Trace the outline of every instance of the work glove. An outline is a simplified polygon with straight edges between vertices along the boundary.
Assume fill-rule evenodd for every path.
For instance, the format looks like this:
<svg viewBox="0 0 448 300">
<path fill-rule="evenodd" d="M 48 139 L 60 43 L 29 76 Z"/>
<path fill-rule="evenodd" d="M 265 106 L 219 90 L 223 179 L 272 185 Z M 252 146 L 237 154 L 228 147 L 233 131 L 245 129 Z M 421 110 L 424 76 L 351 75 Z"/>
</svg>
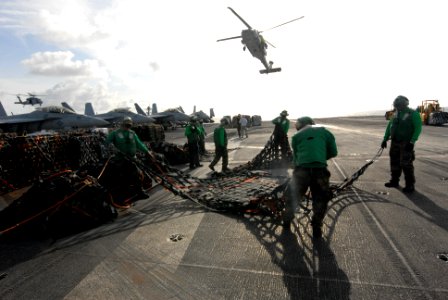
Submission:
<svg viewBox="0 0 448 300">
<path fill-rule="evenodd" d="M 383 149 L 387 148 L 387 141 L 383 141 L 381 144 L 381 148 Z"/>
<path fill-rule="evenodd" d="M 414 149 L 414 144 L 410 142 L 409 143 L 405 145 L 405 150 L 408 151 L 413 151 Z"/>
</svg>

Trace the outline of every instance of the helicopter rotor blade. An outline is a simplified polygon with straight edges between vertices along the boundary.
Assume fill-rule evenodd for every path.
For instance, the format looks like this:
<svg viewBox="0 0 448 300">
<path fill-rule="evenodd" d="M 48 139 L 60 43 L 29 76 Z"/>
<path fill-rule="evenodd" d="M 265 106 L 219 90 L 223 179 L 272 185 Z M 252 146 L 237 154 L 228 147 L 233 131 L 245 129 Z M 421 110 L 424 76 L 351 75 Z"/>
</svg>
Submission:
<svg viewBox="0 0 448 300">
<path fill-rule="evenodd" d="M 230 7 L 227 8 L 232 11 L 232 13 L 236 15 L 248 28 L 248 29 L 252 29 L 252 27 L 241 17 Z"/>
<path fill-rule="evenodd" d="M 273 29 L 287 24 L 298 20 L 304 18 L 304 16 L 300 16 L 302 17 L 296 18 L 294 19 L 289 21 L 273 27 L 265 30 L 259 32 L 265 32 L 269 30 L 272 30 Z"/>
<path fill-rule="evenodd" d="M 233 36 L 235 37 L 231 37 L 217 40 L 217 42 L 229 40 L 233 39 L 242 38 L 242 36 Z"/>
</svg>

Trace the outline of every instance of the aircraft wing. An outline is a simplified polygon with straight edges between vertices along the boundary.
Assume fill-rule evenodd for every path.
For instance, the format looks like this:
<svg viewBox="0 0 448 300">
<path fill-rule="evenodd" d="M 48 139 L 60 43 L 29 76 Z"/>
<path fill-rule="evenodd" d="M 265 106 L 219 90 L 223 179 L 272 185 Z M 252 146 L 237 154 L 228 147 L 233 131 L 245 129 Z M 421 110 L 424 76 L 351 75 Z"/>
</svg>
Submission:
<svg viewBox="0 0 448 300">
<path fill-rule="evenodd" d="M 123 117 L 124 116 L 111 115 L 103 114 L 99 114 L 94 116 L 97 117 L 109 122 L 112 123 L 120 121 L 122 121 Z"/>
<path fill-rule="evenodd" d="M 157 113 L 158 114 L 153 114 L 149 116 L 157 121 L 156 122 L 172 121 L 175 122 L 176 120 L 174 115 L 169 114 Z"/>
<path fill-rule="evenodd" d="M 37 116 L 29 117 L 23 116 L 11 116 L 4 118 L 0 118 L 0 125 L 3 124 L 17 124 L 32 123 L 41 122 L 45 120 L 57 119 L 60 117 L 49 117 L 45 118 Z"/>
</svg>

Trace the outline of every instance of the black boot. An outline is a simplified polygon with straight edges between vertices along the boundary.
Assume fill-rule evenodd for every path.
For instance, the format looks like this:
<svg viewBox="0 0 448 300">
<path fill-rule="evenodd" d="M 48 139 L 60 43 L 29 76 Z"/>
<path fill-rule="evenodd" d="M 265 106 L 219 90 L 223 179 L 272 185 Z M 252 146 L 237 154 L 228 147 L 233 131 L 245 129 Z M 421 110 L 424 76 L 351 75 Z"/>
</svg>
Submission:
<svg viewBox="0 0 448 300">
<path fill-rule="evenodd" d="M 406 186 L 401 190 L 405 193 L 413 193 L 415 189 L 413 184 L 406 184 Z"/>
<path fill-rule="evenodd" d="M 405 188 L 403 188 L 403 192 L 406 193 L 411 193 L 415 190 L 414 186 L 415 182 L 415 178 L 413 168 L 408 169 L 404 170 L 405 180 Z"/>
<path fill-rule="evenodd" d="M 398 180 L 391 179 L 390 181 L 384 184 L 386 186 L 384 187 L 393 188 L 397 188 L 399 185 Z"/>
</svg>

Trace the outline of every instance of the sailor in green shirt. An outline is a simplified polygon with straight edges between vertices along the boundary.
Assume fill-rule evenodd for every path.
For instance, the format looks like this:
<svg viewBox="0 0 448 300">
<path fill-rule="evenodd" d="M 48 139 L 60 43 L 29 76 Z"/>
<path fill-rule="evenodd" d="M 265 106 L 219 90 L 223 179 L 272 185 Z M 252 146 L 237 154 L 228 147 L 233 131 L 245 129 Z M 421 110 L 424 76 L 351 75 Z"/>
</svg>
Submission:
<svg viewBox="0 0 448 300">
<path fill-rule="evenodd" d="M 289 130 L 290 125 L 290 121 L 287 117 L 289 113 L 284 109 L 280 114 L 280 116 L 271 121 L 275 126 L 273 134 L 274 152 L 276 159 L 279 159 L 279 146 L 281 149 L 282 158 L 285 158 L 290 151 L 287 134 Z"/>
<path fill-rule="evenodd" d="M 309 117 L 302 117 L 297 120 L 296 125 L 297 132 L 292 138 L 291 144 L 293 152 L 294 169 L 284 216 L 284 228 L 290 231 L 290 224 L 293 218 L 299 202 L 302 201 L 309 188 L 311 190 L 312 198 L 313 214 L 311 223 L 313 231 L 313 238 L 320 238 L 322 234 L 322 226 L 328 203 L 332 199 L 332 194 L 329 183 L 330 173 L 327 168 L 327 160 L 337 156 L 338 152 L 334 136 L 330 131 L 323 127 L 315 125 L 314 121 Z"/>
<path fill-rule="evenodd" d="M 199 126 L 198 118 L 196 116 L 192 116 L 188 124 L 185 129 L 185 136 L 187 137 L 190 165 L 189 167 L 191 170 L 197 167 L 201 167 L 202 165 L 199 160 L 200 142 L 201 130 Z"/>
<path fill-rule="evenodd" d="M 213 171 L 215 171 L 214 167 L 222 157 L 222 172 L 226 172 L 229 171 L 228 166 L 228 151 L 227 146 L 228 142 L 227 135 L 225 128 L 226 125 L 228 125 L 228 120 L 225 118 L 221 119 L 220 124 L 214 131 L 215 154 L 215 156 L 209 167 Z"/>
<path fill-rule="evenodd" d="M 389 182 L 385 183 L 385 186 L 390 188 L 399 186 L 399 180 L 402 172 L 404 173 L 405 185 L 402 192 L 411 193 L 415 190 L 415 179 L 413 162 L 415 159 L 414 145 L 420 136 L 422 129 L 422 122 L 418 112 L 409 108 L 409 100 L 405 97 L 400 95 L 394 100 L 393 105 L 396 111 L 388 123 L 381 146 L 383 149 L 387 147 L 387 141 L 391 138 L 391 145 L 389 154 L 390 158 L 391 178 Z"/>
<path fill-rule="evenodd" d="M 132 186 L 136 195 L 134 199 L 144 199 L 150 197 L 143 189 L 140 175 L 141 171 L 134 162 L 135 157 L 137 150 L 152 155 L 144 143 L 143 144 L 137 135 L 131 128 L 133 123 L 131 117 L 125 117 L 120 128 L 114 131 L 110 132 L 106 139 L 106 143 L 115 145 L 114 146 L 119 150 L 114 156 L 112 160 L 113 165 L 119 173 L 118 175 L 128 182 L 126 185 Z"/>
</svg>

